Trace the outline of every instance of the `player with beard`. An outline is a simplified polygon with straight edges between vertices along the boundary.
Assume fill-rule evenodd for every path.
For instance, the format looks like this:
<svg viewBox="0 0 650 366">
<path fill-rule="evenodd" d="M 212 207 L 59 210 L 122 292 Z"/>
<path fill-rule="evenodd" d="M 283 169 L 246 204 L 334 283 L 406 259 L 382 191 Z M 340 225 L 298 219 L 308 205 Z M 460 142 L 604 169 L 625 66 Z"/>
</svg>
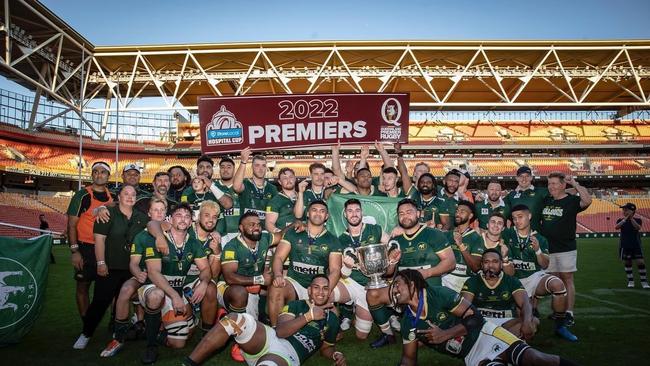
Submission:
<svg viewBox="0 0 650 366">
<path fill-rule="evenodd" d="M 424 162 L 419 162 L 414 166 L 413 173 L 413 183 L 417 184 L 421 176 L 425 174 L 430 174 L 431 170 L 428 164 Z"/>
<path fill-rule="evenodd" d="M 408 269 L 414 269 L 421 272 L 426 281 L 432 285 L 442 285 L 441 276 L 452 271 L 455 267 L 454 253 L 445 234 L 439 230 L 419 223 L 419 211 L 415 202 L 408 198 L 401 200 L 398 204 L 397 209 L 399 226 L 403 229 L 403 234 L 393 239 L 399 246 L 399 251 L 392 251 L 389 255 L 391 264 L 386 272 L 388 276 L 394 274 L 396 265 L 399 270 Z M 368 289 L 367 294 L 367 300 L 374 322 L 378 324 L 383 333 L 379 340 L 372 344 L 372 348 L 378 348 L 395 341 L 393 336 L 387 333 L 390 327 L 389 320 L 390 312 L 386 312 L 385 305 L 391 304 L 388 288 Z"/>
<path fill-rule="evenodd" d="M 540 231 L 540 225 L 544 198 L 545 199 L 549 194 L 547 187 L 537 187 L 533 185 L 533 177 L 531 168 L 527 166 L 521 166 L 516 173 L 516 179 L 518 184 L 516 188 L 508 193 L 504 199 L 507 211 L 511 213 L 514 206 L 522 204 L 528 207 L 532 215 L 531 224 L 533 230 Z"/>
<path fill-rule="evenodd" d="M 453 169 L 447 172 L 443 180 L 443 186 L 438 193 L 436 198 L 439 209 L 439 214 L 442 227 L 443 230 L 449 230 L 453 229 L 456 209 L 458 202 L 461 198 L 457 192 L 459 185 L 461 173 L 457 169 Z"/>
<path fill-rule="evenodd" d="M 221 207 L 225 210 L 229 209 L 233 207 L 233 202 L 232 198 L 219 188 L 212 179 L 214 161 L 209 157 L 204 155 L 197 159 L 196 168 L 197 177 L 203 180 L 205 186 L 218 202 Z M 183 193 L 181 197 L 181 202 L 192 202 L 196 201 L 196 193 L 190 185 Z"/>
<path fill-rule="evenodd" d="M 145 308 L 145 331 L 147 339 L 147 347 L 141 361 L 146 364 L 154 363 L 157 358 L 158 333 L 162 322 L 167 332 L 166 345 L 173 348 L 183 348 L 196 323 L 190 304 L 199 304 L 204 301 L 206 307 L 216 308 L 216 298 L 209 298 L 205 296 L 210 285 L 212 275 L 208 259 L 200 242 L 187 232 L 191 225 L 192 210 L 188 205 L 181 203 L 172 210 L 171 219 L 171 228 L 165 236 L 170 254 L 166 255 L 152 247 L 145 248 L 145 259 L 147 268 L 148 278 L 151 283 L 140 287 L 138 291 L 140 302 Z M 192 290 L 192 295 L 190 299 L 183 295 L 185 279 L 192 263 L 196 264 L 200 272 L 199 277 L 199 282 Z"/>
<path fill-rule="evenodd" d="M 266 221 L 265 219 L 266 230 L 271 233 L 279 232 L 284 228 L 292 224 L 296 219 L 294 213 L 294 207 L 296 202 L 297 196 L 295 189 L 296 180 L 294 171 L 290 168 L 281 168 L 278 174 L 278 181 L 282 190 L 270 200 L 266 208 Z"/>
<path fill-rule="evenodd" d="M 133 186 L 136 190 L 136 204 L 141 200 L 147 200 L 151 198 L 151 193 L 141 188 L 139 184 L 141 179 L 141 172 L 142 168 L 139 164 L 135 163 L 128 163 L 123 167 L 122 178 L 122 184 L 113 188 L 112 192 L 116 195 L 120 188 L 124 185 L 128 185 Z"/>
<path fill-rule="evenodd" d="M 505 244 L 508 248 L 509 255 L 515 271 L 513 275 L 520 280 L 530 297 L 540 298 L 551 294 L 551 306 L 555 323 L 555 333 L 562 338 L 575 342 L 579 339 L 566 328 L 567 318 L 567 290 L 562 280 L 555 276 L 545 272 L 549 264 L 548 242 L 544 237 L 532 229 L 530 222 L 532 214 L 526 205 L 518 205 L 512 208 L 512 215 L 513 227 L 506 229 L 502 235 Z"/>
<path fill-rule="evenodd" d="M 179 203 L 168 197 L 168 193 L 170 189 L 170 175 L 166 172 L 157 172 L 154 177 L 152 185 L 153 185 L 153 194 L 152 198 L 156 198 L 160 200 L 164 200 L 166 202 L 166 206 L 168 210 L 175 205 Z M 149 213 L 149 206 L 153 200 L 141 200 L 136 203 L 135 208 L 145 213 Z"/>
<path fill-rule="evenodd" d="M 308 298 L 306 288 L 316 274 L 327 274 L 331 289 L 336 287 L 340 277 L 342 249 L 337 237 L 325 229 L 325 223 L 329 217 L 327 204 L 322 201 L 314 201 L 307 207 L 307 229 L 297 233 L 296 228 L 292 228 L 284 234 L 276 249 L 272 262 L 273 284 L 269 288 L 269 294 L 268 315 L 272 326 L 276 326 L 279 313 L 284 304 L 295 299 L 303 300 Z M 289 257 L 289 267 L 286 278 L 283 272 L 283 265 Z"/>
<path fill-rule="evenodd" d="M 468 278 L 479 270 L 481 266 L 481 256 L 485 249 L 484 242 L 480 234 L 471 227 L 474 217 L 475 208 L 473 203 L 461 199 L 458 203 L 455 215 L 454 227 L 453 231 L 446 232 L 449 241 L 454 252 L 456 263 L 455 268 L 452 273 L 447 274 L 442 277 L 442 285 L 459 293 L 462 288 L 463 284 Z"/>
<path fill-rule="evenodd" d="M 532 315 L 532 308 L 524 287 L 518 279 L 503 272 L 503 264 L 500 251 L 496 249 L 488 249 L 482 254 L 481 271 L 472 276 L 464 283 L 461 294 L 466 300 L 476 306 L 485 319 L 506 329 L 518 337 L 528 341 L 532 338 L 536 331 L 539 320 Z"/>
<path fill-rule="evenodd" d="M 171 183 L 170 188 L 168 192 L 168 199 L 174 202 L 180 202 L 181 197 L 183 192 L 187 186 L 191 181 L 191 176 L 185 167 L 178 165 L 168 168 L 167 173 L 169 174 Z"/>
<path fill-rule="evenodd" d="M 311 281 L 307 290 L 309 298 L 290 302 L 279 316 L 278 324 L 274 329 L 258 321 L 249 314 L 231 313 L 220 320 L 218 325 L 202 339 L 191 354 L 182 363 L 186 366 L 202 365 L 214 351 L 224 348 L 231 335 L 240 346 L 249 365 L 272 366 L 297 366 L 302 364 L 318 350 L 323 357 L 334 361 L 336 366 L 346 366 L 346 360 L 343 353 L 334 349 L 339 326 L 338 318 L 332 310 L 333 305 L 327 301 L 330 294 L 329 279 L 324 275 L 316 275 Z"/>
<path fill-rule="evenodd" d="M 343 258 L 342 277 L 333 292 L 335 302 L 343 304 L 354 303 L 355 325 L 357 339 L 366 339 L 372 327 L 372 318 L 367 304 L 365 287 L 369 279 L 358 270 L 354 250 L 359 247 L 379 243 L 388 243 L 390 236 L 382 230 L 380 225 L 367 224 L 362 222 L 363 215 L 361 203 L 358 199 L 348 199 L 344 205 L 344 215 L 347 222 L 347 230 L 339 236 L 339 241 L 345 253 Z"/>
<path fill-rule="evenodd" d="M 252 171 L 253 175 L 252 179 L 245 179 L 246 166 L 249 162 L 251 155 L 251 149 L 248 147 L 241 152 L 241 160 L 233 181 L 233 190 L 239 194 L 241 213 L 252 211 L 257 213 L 261 220 L 261 224 L 265 227 L 265 212 L 269 200 L 275 196 L 278 192 L 276 186 L 265 178 L 267 171 L 267 163 L 266 158 L 262 155 L 254 155 L 252 159 Z"/>
<path fill-rule="evenodd" d="M 494 180 L 489 182 L 487 189 L 487 194 L 484 200 L 476 202 L 476 207 L 475 216 L 478 222 L 478 227 L 482 230 L 486 230 L 490 215 L 495 212 L 499 213 L 505 217 L 510 217 L 504 201 L 501 197 L 502 189 L 500 182 Z"/>
<path fill-rule="evenodd" d="M 546 354 L 536 350 L 503 328 L 485 320 L 476 307 L 466 300 L 459 294 L 445 287 L 429 285 L 418 271 L 406 270 L 399 272 L 390 287 L 391 299 L 394 304 L 402 307 L 404 311 L 401 329 L 403 343 L 400 365 L 412 366 L 417 364 L 418 345 L 421 343 L 441 353 L 464 360 L 466 366 L 505 366 L 509 364 L 516 366 L 540 366 L 544 365 L 563 366 L 575 365 L 574 363 L 555 355 Z"/>
<path fill-rule="evenodd" d="M 222 215 L 217 224 L 217 230 L 222 237 L 221 244 L 224 245 L 233 238 L 238 235 L 238 229 L 240 214 L 241 214 L 240 207 L 239 194 L 233 190 L 234 181 L 235 163 L 230 157 L 223 157 L 219 163 L 219 173 L 220 179 L 214 181 L 214 184 L 221 190 L 229 195 L 233 201 L 233 205 L 231 208 L 227 209 L 222 208 Z"/>
<path fill-rule="evenodd" d="M 430 227 L 436 228 L 440 221 L 438 201 L 435 194 L 435 177 L 429 173 L 422 173 L 417 181 L 417 190 L 412 190 L 410 198 L 415 201 L 420 212 L 420 222 Z"/>
<path fill-rule="evenodd" d="M 131 324 L 128 318 L 130 301 L 137 298 L 137 289 L 147 281 L 146 265 L 144 261 L 145 251 L 147 247 L 153 248 L 155 239 L 146 229 L 134 236 L 130 257 L 129 268 L 130 272 L 133 276 L 122 285 L 117 301 L 115 303 L 115 324 L 113 338 L 106 347 L 100 354 L 101 357 L 111 357 L 116 355 L 123 347 L 128 335 Z M 154 197 L 149 204 L 149 210 L 148 214 L 151 220 L 162 221 L 165 219 L 167 211 L 167 199 L 162 199 Z M 142 307 L 138 303 L 136 311 L 139 321 L 132 326 L 136 334 L 144 332 L 143 311 Z"/>
<path fill-rule="evenodd" d="M 332 193 L 345 194 L 357 194 L 365 196 L 371 196 L 375 193 L 375 188 L 372 183 L 372 174 L 368 168 L 362 168 L 358 169 L 353 173 L 355 180 L 348 180 L 348 178 L 342 171 L 340 163 L 340 142 L 336 145 L 332 146 L 332 170 L 334 174 L 330 179 L 330 183 L 337 186 Z"/>
</svg>

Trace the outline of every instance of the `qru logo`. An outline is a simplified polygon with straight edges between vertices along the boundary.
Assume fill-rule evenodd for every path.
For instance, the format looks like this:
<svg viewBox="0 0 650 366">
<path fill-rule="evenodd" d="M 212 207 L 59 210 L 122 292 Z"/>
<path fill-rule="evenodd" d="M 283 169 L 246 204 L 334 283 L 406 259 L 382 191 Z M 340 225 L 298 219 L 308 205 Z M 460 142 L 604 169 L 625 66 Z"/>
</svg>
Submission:
<svg viewBox="0 0 650 366">
<path fill-rule="evenodd" d="M 384 121 L 388 124 L 395 126 L 400 126 L 399 120 L 401 116 L 402 112 L 402 107 L 399 101 L 395 98 L 388 98 L 383 102 L 381 109 L 381 115 Z"/>
<path fill-rule="evenodd" d="M 0 257 L 0 330 L 10 327 L 18 323 L 27 316 L 35 304 L 38 292 L 38 288 L 36 280 L 31 272 L 23 265 L 17 261 L 6 257 Z"/>
</svg>

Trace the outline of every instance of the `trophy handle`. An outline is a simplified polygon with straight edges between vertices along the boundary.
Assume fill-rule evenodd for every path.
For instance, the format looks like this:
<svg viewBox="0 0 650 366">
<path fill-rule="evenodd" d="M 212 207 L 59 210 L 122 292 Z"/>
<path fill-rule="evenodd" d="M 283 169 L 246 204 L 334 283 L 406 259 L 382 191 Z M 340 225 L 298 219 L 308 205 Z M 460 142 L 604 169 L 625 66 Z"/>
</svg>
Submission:
<svg viewBox="0 0 650 366">
<path fill-rule="evenodd" d="M 399 252 L 399 245 L 397 241 L 393 240 L 390 240 L 387 246 L 387 254 L 394 250 L 398 250 Z M 394 265 L 398 263 L 398 261 L 389 260 L 388 263 L 390 265 Z"/>
</svg>

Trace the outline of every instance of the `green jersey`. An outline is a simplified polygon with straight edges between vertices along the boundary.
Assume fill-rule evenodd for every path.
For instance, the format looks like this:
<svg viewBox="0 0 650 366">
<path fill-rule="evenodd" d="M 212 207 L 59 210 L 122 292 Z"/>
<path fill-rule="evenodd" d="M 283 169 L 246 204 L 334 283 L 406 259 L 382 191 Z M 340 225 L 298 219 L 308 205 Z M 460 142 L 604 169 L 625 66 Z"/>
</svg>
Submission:
<svg viewBox="0 0 650 366">
<path fill-rule="evenodd" d="M 409 192 L 404 192 L 403 188 L 398 186 L 397 191 L 397 195 L 393 197 L 396 198 L 401 198 L 410 197 L 410 196 L 415 189 L 412 186 Z M 372 193 L 371 195 L 374 196 L 387 197 L 391 197 L 385 192 L 383 192 L 378 189 L 375 189 Z"/>
<path fill-rule="evenodd" d="M 450 250 L 448 240 L 444 233 L 440 230 L 421 225 L 419 229 L 412 235 L 403 234 L 395 238 L 402 254 L 398 267 L 399 270 L 408 269 L 425 269 L 432 268 L 440 263 L 440 255 L 443 251 Z M 441 277 L 430 277 L 425 281 L 432 286 L 441 284 Z"/>
<path fill-rule="evenodd" d="M 274 234 L 270 233 L 266 231 L 262 231 L 260 240 L 256 244 L 255 250 L 249 247 L 241 236 L 241 234 L 229 241 L 224 247 L 221 256 L 221 264 L 224 265 L 230 263 L 238 263 L 238 265 L 236 273 L 243 276 L 254 277 L 262 274 L 264 270 L 266 257 L 267 253 L 273 242 Z"/>
<path fill-rule="evenodd" d="M 450 229 L 455 227 L 455 215 L 459 200 L 460 200 L 459 196 L 457 192 L 452 196 L 448 196 L 445 192 L 444 187 L 439 190 L 437 197 L 436 198 L 436 203 L 438 207 L 438 212 L 439 216 L 447 216 L 449 220 L 450 225 Z"/>
<path fill-rule="evenodd" d="M 188 272 L 195 259 L 200 258 L 205 258 L 205 253 L 200 242 L 192 237 L 187 233 L 182 248 L 177 248 L 171 236 L 165 234 L 169 250 L 169 255 L 164 255 L 153 248 L 153 250 L 145 249 L 145 261 L 156 260 L 161 261 L 161 273 L 166 279 L 171 287 L 181 293 Z"/>
<path fill-rule="evenodd" d="M 532 247 L 531 240 L 531 235 L 535 237 L 539 243 L 540 250 L 545 254 L 549 253 L 547 240 L 539 233 L 532 231 L 529 236 L 522 237 L 518 234 L 515 228 L 511 227 L 503 231 L 502 236 L 504 244 L 508 247 L 508 254 L 515 269 L 515 277 L 519 279 L 527 278 L 534 273 L 543 270 L 538 262 L 536 252 Z"/>
<path fill-rule="evenodd" d="M 456 307 L 460 305 L 463 299 L 459 293 L 445 287 L 428 285 L 421 293 L 424 297 L 422 315 L 416 320 L 417 309 L 413 309 L 409 306 L 404 311 L 404 315 L 401 321 L 401 334 L 403 339 L 403 343 L 407 344 L 418 340 L 413 335 L 417 336 L 417 330 L 425 330 L 430 328 L 434 325 L 444 330 L 451 328 L 461 323 L 461 318 L 456 316 L 452 312 Z M 463 358 L 467 355 L 474 345 L 480 334 L 481 325 L 469 330 L 467 334 L 461 337 L 453 338 L 439 344 L 434 345 L 426 343 L 426 345 L 440 352 L 454 357 Z"/>
<path fill-rule="evenodd" d="M 349 231 L 344 231 L 340 237 L 338 238 L 343 250 L 350 248 L 354 249 L 363 246 L 380 243 L 382 238 L 383 232 L 380 225 L 368 224 L 362 223 L 362 231 L 360 236 L 352 236 Z M 364 286 L 368 283 L 368 278 L 357 269 L 353 269 L 350 277 L 358 283 Z"/>
<path fill-rule="evenodd" d="M 140 257 L 140 261 L 139 266 L 142 271 L 146 271 L 145 254 L 147 250 L 152 254 L 155 249 L 155 238 L 145 229 L 134 237 L 133 242 L 131 246 L 130 256 L 132 257 L 136 256 Z"/>
<path fill-rule="evenodd" d="M 200 243 L 206 258 L 210 258 L 214 253 L 210 246 L 211 241 L 212 243 L 212 238 L 209 234 L 206 239 L 202 240 L 197 236 L 196 229 L 196 223 L 193 223 L 188 232 L 189 236 L 194 239 Z M 185 282 L 186 284 L 194 282 L 199 276 L 200 272 L 198 268 L 195 263 L 192 263 L 186 277 Z"/>
<path fill-rule="evenodd" d="M 317 237 L 310 237 L 307 230 L 298 233 L 292 228 L 285 233 L 282 240 L 290 244 L 291 248 L 289 254 L 289 267 L 287 275 L 298 282 L 303 287 L 308 287 L 312 280 L 314 275 L 321 274 L 327 274 L 330 255 L 342 255 L 342 250 L 338 239 L 331 233 L 324 229 Z"/>
<path fill-rule="evenodd" d="M 420 212 L 420 223 L 426 223 L 432 221 L 437 224 L 441 223 L 439 213 L 440 209 L 439 205 L 439 201 L 434 194 L 430 199 L 423 198 L 420 192 L 416 189 L 411 189 L 410 198 L 416 202 L 417 208 Z"/>
<path fill-rule="evenodd" d="M 194 191 L 193 187 L 187 187 L 183 192 L 181 196 L 181 203 L 188 203 L 194 212 L 196 217 L 198 217 L 198 212 L 201 203 L 205 201 L 209 201 L 218 202 L 216 196 L 209 190 L 203 193 L 199 193 Z"/>
<path fill-rule="evenodd" d="M 286 195 L 282 192 L 280 192 L 268 201 L 266 209 L 266 213 L 272 212 L 278 214 L 277 221 L 276 219 L 275 227 L 281 230 L 287 226 L 291 225 L 295 220 L 294 212 L 294 208 L 296 200 Z"/>
<path fill-rule="evenodd" d="M 517 205 L 522 204 L 528 207 L 532 215 L 531 224 L 532 229 L 539 231 L 540 229 L 541 214 L 544 200 L 549 194 L 547 188 L 543 187 L 535 187 L 531 185 L 527 190 L 520 190 L 516 189 L 508 193 L 504 200 L 508 212 L 512 212 L 511 209 Z"/>
<path fill-rule="evenodd" d="M 248 211 L 252 211 L 256 213 L 260 219 L 262 227 L 264 227 L 265 211 L 269 200 L 278 193 L 276 186 L 265 179 L 263 187 L 259 187 L 250 179 L 244 179 L 243 186 L 244 184 L 244 189 L 240 194 L 239 198 L 240 204 L 240 212 L 244 213 Z"/>
<path fill-rule="evenodd" d="M 334 346 L 339 329 L 339 320 L 336 314 L 332 311 L 327 311 L 325 319 L 309 322 L 296 333 L 286 338 L 298 355 L 301 365 L 312 355 L 321 348 L 323 342 Z M 283 309 L 281 314 L 289 314 L 298 317 L 309 312 L 309 306 L 306 300 L 290 301 Z"/>
<path fill-rule="evenodd" d="M 467 248 L 467 249 L 471 255 L 481 257 L 486 248 L 482 236 L 477 232 L 471 228 L 467 228 L 462 235 L 462 242 Z M 448 241 L 449 241 L 453 250 L 456 261 L 456 265 L 452 274 L 461 277 L 467 277 L 474 274 L 474 273 L 466 262 L 459 248 L 456 244 L 453 237 L 453 231 L 447 231 L 446 233 Z"/>
<path fill-rule="evenodd" d="M 474 297 L 472 302 L 478 309 L 484 317 L 493 318 L 512 318 L 517 317 L 517 305 L 513 295 L 515 292 L 522 291 L 526 294 L 525 290 L 519 279 L 501 272 L 498 282 L 494 285 L 488 285 L 481 271 L 476 275 L 472 276 L 464 283 L 462 292 L 466 292 L 471 293 Z"/>
<path fill-rule="evenodd" d="M 232 198 L 233 204 L 230 209 L 224 209 L 222 206 L 222 211 L 220 215 L 220 219 L 216 230 L 222 235 L 225 235 L 229 233 L 234 233 L 238 232 L 239 228 L 240 206 L 240 196 L 232 188 L 232 183 L 230 186 L 226 186 L 221 180 L 215 180 L 214 183 L 221 191 L 227 194 Z"/>
<path fill-rule="evenodd" d="M 575 195 L 568 195 L 558 201 L 551 196 L 546 197 L 543 204 L 542 212 L 541 233 L 548 239 L 549 245 L 549 252 L 554 253 L 569 252 L 577 249 L 576 244 L 577 214 L 584 210 L 580 205 L 580 197 Z"/>
<path fill-rule="evenodd" d="M 492 206 L 490 202 L 486 199 L 485 201 L 480 201 L 475 203 L 475 210 L 474 214 L 480 228 L 486 230 L 490 215 L 495 212 L 497 212 L 501 214 L 507 219 L 509 215 L 507 208 L 503 199 L 499 199 L 499 204 L 495 207 Z"/>
</svg>

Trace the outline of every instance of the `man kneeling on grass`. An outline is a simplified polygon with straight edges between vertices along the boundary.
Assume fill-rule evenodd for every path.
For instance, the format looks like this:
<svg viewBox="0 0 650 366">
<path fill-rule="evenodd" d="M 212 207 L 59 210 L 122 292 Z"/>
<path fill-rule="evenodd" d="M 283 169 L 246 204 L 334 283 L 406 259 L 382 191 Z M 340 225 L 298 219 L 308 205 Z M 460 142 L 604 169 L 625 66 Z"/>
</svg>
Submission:
<svg viewBox="0 0 650 366">
<path fill-rule="evenodd" d="M 339 318 L 332 310 L 333 304 L 327 301 L 330 293 L 329 279 L 324 275 L 315 275 L 308 288 L 308 300 L 298 300 L 289 302 L 284 308 L 280 315 L 275 329 L 263 324 L 247 313 L 230 313 L 223 317 L 203 338 L 183 364 L 187 366 L 201 365 L 216 350 L 224 347 L 232 335 L 240 346 L 245 359 L 249 365 L 281 366 L 296 366 L 303 363 L 319 349 L 322 356 L 333 360 L 336 366 L 346 366 L 346 360 L 343 354 L 334 348 L 339 328 Z"/>
</svg>

